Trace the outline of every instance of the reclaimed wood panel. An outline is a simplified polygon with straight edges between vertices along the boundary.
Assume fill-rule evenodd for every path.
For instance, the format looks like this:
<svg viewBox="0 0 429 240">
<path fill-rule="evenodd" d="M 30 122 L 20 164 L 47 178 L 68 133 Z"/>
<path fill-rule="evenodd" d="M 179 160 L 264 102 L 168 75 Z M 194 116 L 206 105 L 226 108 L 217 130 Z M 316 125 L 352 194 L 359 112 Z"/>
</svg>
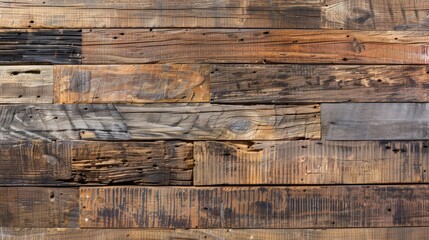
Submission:
<svg viewBox="0 0 429 240">
<path fill-rule="evenodd" d="M 336 102 L 424 102 L 429 101 L 428 67 L 416 65 L 295 65 L 278 65 L 216 64 L 211 67 L 210 84 L 212 102 L 240 104 L 247 103 L 284 103 L 295 102 L 299 103 Z"/>
<path fill-rule="evenodd" d="M 80 187 L 81 210 L 80 219 L 80 226 L 84 228 L 134 228 L 138 227 L 159 228 L 322 228 L 426 226 L 429 215 L 427 211 L 429 207 L 429 186 L 420 185 L 385 186 L 369 185 L 367 186 L 336 186 L 322 187 L 318 186 L 294 187 L 183 187 L 179 188 L 169 187 L 158 188 L 125 186 L 96 188 Z"/>
<path fill-rule="evenodd" d="M 81 64 L 82 51 L 81 47 L 82 43 L 82 30 L 65 29 L 57 30 L 46 29 L 34 30 L 14 29 L 8 30 L 4 29 L 0 31 L 0 64 Z M 14 22 L 15 17 L 9 18 Z M 4 20 L 4 16 L 0 13 L 3 18 Z"/>
<path fill-rule="evenodd" d="M 53 103 L 53 66 L 0 66 L 0 103 Z"/>
<path fill-rule="evenodd" d="M 150 27 L 192 27 L 211 28 L 215 27 L 226 28 L 320 28 L 321 22 L 320 0 L 292 1 L 270 0 L 251 1 L 229 0 L 216 1 L 206 0 L 188 0 L 184 1 L 176 0 L 123 0 L 119 1 L 111 0 L 94 0 L 90 1 L 80 0 L 65 1 L 49 0 L 42 1 L 26 0 L 17 2 L 13 1 L 0 3 L 0 13 L 3 17 L 0 23 L 0 27 L 5 28 L 123 28 Z"/>
<path fill-rule="evenodd" d="M 424 31 L 355 31 L 333 30 L 278 30 L 244 29 L 96 29 L 83 31 L 83 63 L 88 64 L 152 63 L 292 63 L 389 64 L 429 64 L 429 33 Z"/>
<path fill-rule="evenodd" d="M 0 188 L 0 226 L 5 227 L 20 227 L 35 228 L 64 227 L 68 228 L 73 227 L 78 227 L 79 207 L 79 191 L 75 188 L 56 188 L 6 187 Z"/>
<path fill-rule="evenodd" d="M 30 185 L 45 186 L 63 186 L 87 184 L 91 185 L 108 184 L 167 185 L 192 185 L 193 153 L 193 144 L 184 142 L 171 141 L 167 142 L 102 142 L 80 141 L 55 141 L 51 142 L 34 140 L 35 141 L 0 142 L 0 168 L 3 172 L 0 176 L 0 186 L 26 186 Z"/>
<path fill-rule="evenodd" d="M 6 240 L 29 240 L 52 239 L 60 240 L 83 239 L 106 240 L 128 239 L 132 240 L 151 239 L 181 239 L 198 240 L 202 239 L 215 240 L 223 239 L 226 240 L 246 240 L 250 239 L 259 240 L 267 239 L 274 240 L 282 240 L 286 239 L 301 240 L 342 240 L 346 239 L 351 240 L 393 240 L 416 239 L 425 239 L 429 233 L 429 228 L 425 227 L 403 227 L 399 228 L 360 228 L 338 229 L 232 229 L 177 229 L 173 230 L 157 229 L 84 229 L 62 228 L 0 228 L 0 238 L 2 237 Z"/>
<path fill-rule="evenodd" d="M 359 29 L 364 30 L 368 29 L 379 30 L 425 30 L 429 28 L 427 10 L 429 6 L 428 1 L 396 0 L 325 0 L 322 6 L 322 28 L 326 28 L 331 29 L 335 28 L 346 29 Z"/>
<path fill-rule="evenodd" d="M 55 102 L 60 103 L 135 103 L 158 102 L 208 102 L 210 97 L 209 86 L 209 67 L 202 65 L 177 65 L 157 64 L 155 65 L 62 65 L 55 67 Z"/>
<path fill-rule="evenodd" d="M 195 160 L 194 177 L 194 185 L 278 185 L 291 184 L 295 185 L 318 184 L 372 184 L 423 183 L 428 182 L 429 158 L 429 141 L 355 141 L 351 142 L 337 141 L 288 141 L 239 143 L 230 142 L 199 141 L 194 143 L 194 156 Z"/>
<path fill-rule="evenodd" d="M 342 103 L 337 104 L 322 104 L 322 126 L 323 138 L 327 140 L 429 140 L 429 104 L 423 103 L 356 103 L 352 104 Z"/>
</svg>

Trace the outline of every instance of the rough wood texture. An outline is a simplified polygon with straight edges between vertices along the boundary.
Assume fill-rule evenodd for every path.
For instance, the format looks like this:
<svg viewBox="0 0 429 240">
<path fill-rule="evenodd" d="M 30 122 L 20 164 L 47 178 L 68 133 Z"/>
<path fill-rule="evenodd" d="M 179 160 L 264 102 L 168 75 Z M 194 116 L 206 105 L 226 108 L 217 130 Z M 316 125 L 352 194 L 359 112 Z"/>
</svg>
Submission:
<svg viewBox="0 0 429 240">
<path fill-rule="evenodd" d="M 322 104 L 322 126 L 323 138 L 327 140 L 429 140 L 429 104 L 423 103 L 361 103 L 349 104 L 343 103 L 341 104 Z"/>
<path fill-rule="evenodd" d="M 0 142 L 0 168 L 3 172 L 0 176 L 0 185 L 15 186 L 35 185 L 52 186 L 64 186 L 82 184 L 119 184 L 174 185 L 192 185 L 193 153 L 191 143 L 173 141 L 169 142 L 101 142 L 79 141 L 58 141 L 54 142 L 40 141 L 22 141 L 20 142 Z"/>
<path fill-rule="evenodd" d="M 289 105 L 259 105 L 245 106 L 223 105 L 199 104 L 146 104 L 141 106 L 131 105 L 116 105 L 116 107 L 125 120 L 131 138 L 140 140 L 167 139 L 200 140 L 271 140 L 294 139 L 320 139 L 320 112 L 319 105 L 303 105 L 299 106 Z"/>
<path fill-rule="evenodd" d="M 429 64 L 429 48 L 427 43 L 429 39 L 429 33 L 422 31 L 399 32 L 395 31 L 353 31 L 331 30 L 283 30 L 201 29 L 182 30 L 164 29 L 97 29 L 83 31 L 83 62 L 88 64 L 133 63 L 270 63 L 343 63 L 378 64 Z"/>
<path fill-rule="evenodd" d="M 424 66 L 412 65 L 369 65 L 296 65 L 221 65 L 217 64 L 212 66 L 210 78 L 211 97 L 213 102 L 238 104 L 247 103 L 269 103 L 310 102 L 314 103 L 323 102 L 343 102 L 347 101 L 358 102 L 422 102 L 429 101 L 428 68 Z"/>
<path fill-rule="evenodd" d="M 224 28 L 320 28 L 321 22 L 320 0 L 293 1 L 269 0 L 252 1 L 230 0 L 215 1 L 207 0 L 124 0 L 94 0 L 90 1 L 82 0 L 71 0 L 67 1 L 49 0 L 42 1 L 30 0 L 0 2 L 0 14 L 2 18 L 0 22 L 0 27 L 7 28 L 25 28 L 29 27 L 36 28 L 124 28 L 147 27 L 206 27 L 211 28 L 215 27 Z"/>
<path fill-rule="evenodd" d="M 53 103 L 53 67 L 49 66 L 0 66 L 0 103 Z"/>
<path fill-rule="evenodd" d="M 78 227 L 79 207 L 79 194 L 77 188 L 30 188 L 4 187 L 0 189 L 0 226 L 5 227 L 43 227 L 47 228 L 52 227 Z"/>
<path fill-rule="evenodd" d="M 80 188 L 81 209 L 80 222 L 81 227 L 100 228 L 126 228 L 130 227 L 169 228 L 313 228 L 378 227 L 419 226 L 427 226 L 429 202 L 429 186 L 423 185 L 384 186 L 368 185 L 370 186 L 288 187 L 207 187 L 203 188 L 185 187 L 180 188 L 168 187 L 159 188 L 143 187 L 126 187 Z"/>
<path fill-rule="evenodd" d="M 208 76 L 209 72 L 208 66 L 198 65 L 165 65 L 97 65 L 93 66 L 89 65 L 81 66 L 76 65 L 58 66 L 55 67 L 55 97 L 57 103 L 134 103 L 157 102 L 208 102 L 210 97 Z"/>
<path fill-rule="evenodd" d="M 429 28 L 427 10 L 429 6 L 428 1 L 398 0 L 324 0 L 325 3 L 322 7 L 322 28 L 360 29 L 389 30 L 426 30 Z"/>
<path fill-rule="evenodd" d="M 44 29 L 42 30 L 0 30 L 0 64 L 33 64 L 37 63 L 60 64 L 80 64 L 82 55 L 81 49 L 82 41 L 82 34 L 81 30 L 52 30 Z M 10 20 L 14 21 L 15 17 L 11 17 Z M 2 21 L 6 18 L 0 13 L 2 16 Z"/>
<path fill-rule="evenodd" d="M 0 228 L 0 239 L 9 240 L 38 240 L 45 239 L 66 240 L 83 239 L 106 240 L 128 239 L 132 240 L 151 239 L 176 239 L 199 240 L 203 239 L 214 240 L 246 240 L 250 239 L 257 240 L 262 240 L 266 239 L 275 240 L 282 240 L 286 239 L 291 240 L 363 240 L 393 240 L 416 239 L 425 239 L 429 233 L 429 228 L 425 227 L 403 227 L 399 228 L 362 228 L 340 229 L 231 229 L 180 229 L 172 230 L 150 229 L 87 229 L 53 228 L 32 229 L 28 228 Z"/>
<path fill-rule="evenodd" d="M 375 184 L 416 183 L 428 182 L 429 158 L 429 142 L 398 142 L 360 141 L 356 142 L 328 141 L 290 141 L 242 143 L 204 141 L 195 143 L 194 157 L 196 161 L 194 171 L 194 185 L 242 185 L 291 184 L 297 185 L 312 184 Z"/>
</svg>

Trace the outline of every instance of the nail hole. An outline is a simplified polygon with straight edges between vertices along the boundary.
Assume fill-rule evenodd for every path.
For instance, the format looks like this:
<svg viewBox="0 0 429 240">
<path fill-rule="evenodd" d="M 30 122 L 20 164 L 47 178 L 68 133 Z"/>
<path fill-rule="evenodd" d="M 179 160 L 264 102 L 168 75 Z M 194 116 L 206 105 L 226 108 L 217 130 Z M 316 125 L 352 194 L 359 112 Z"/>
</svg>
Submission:
<svg viewBox="0 0 429 240">
<path fill-rule="evenodd" d="M 347 58 L 343 58 L 343 61 L 347 61 L 348 59 Z"/>
<path fill-rule="evenodd" d="M 33 19 L 32 21 L 31 19 L 30 23 L 34 23 Z"/>
<path fill-rule="evenodd" d="M 240 41 L 244 41 L 244 39 L 240 39 Z"/>
<path fill-rule="evenodd" d="M 40 98 L 42 96 L 38 95 L 37 94 L 37 98 Z"/>
<path fill-rule="evenodd" d="M 148 30 L 151 32 L 154 30 L 151 28 Z"/>
<path fill-rule="evenodd" d="M 120 35 L 124 35 L 123 31 L 121 34 L 120 32 Z"/>
<path fill-rule="evenodd" d="M 269 31 L 265 31 L 265 32 L 262 33 L 266 35 L 269 34 Z"/>
<path fill-rule="evenodd" d="M 153 164 L 154 169 L 155 168 L 159 166 L 157 164 Z"/>
<path fill-rule="evenodd" d="M 378 79 L 377 82 L 382 82 L 382 80 L 380 79 Z"/>
<path fill-rule="evenodd" d="M 53 119 L 57 119 L 59 118 L 55 116 L 54 118 L 53 116 Z"/>
<path fill-rule="evenodd" d="M 119 37 L 115 36 L 114 35 L 113 39 L 117 39 Z"/>
<path fill-rule="evenodd" d="M 50 192 L 50 196 L 49 197 L 50 199 L 54 199 L 54 196 L 55 198 L 54 192 Z"/>
<path fill-rule="evenodd" d="M 301 146 L 301 148 L 307 148 L 307 146 Z"/>
<path fill-rule="evenodd" d="M 387 211 L 390 212 L 391 212 L 391 208 L 388 208 Z"/>
<path fill-rule="evenodd" d="M 22 98 L 23 96 L 24 95 L 19 95 L 18 98 Z"/>
<path fill-rule="evenodd" d="M 392 148 L 390 146 L 386 146 L 386 147 L 384 148 L 388 150 Z"/>
</svg>

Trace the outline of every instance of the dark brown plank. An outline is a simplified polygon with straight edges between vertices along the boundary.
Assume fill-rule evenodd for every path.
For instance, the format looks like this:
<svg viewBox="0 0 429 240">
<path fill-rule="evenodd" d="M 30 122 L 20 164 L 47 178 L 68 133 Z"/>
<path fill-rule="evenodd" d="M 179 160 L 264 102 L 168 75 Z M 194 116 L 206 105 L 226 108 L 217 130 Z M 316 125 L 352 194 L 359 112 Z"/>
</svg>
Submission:
<svg viewBox="0 0 429 240">
<path fill-rule="evenodd" d="M 51 29 L 35 30 L 14 29 L 12 30 L 0 30 L 0 64 L 42 64 L 81 64 L 82 51 L 81 47 L 82 43 L 82 30 L 72 30 L 68 29 L 62 30 L 49 30 Z M 15 19 L 13 16 L 11 20 Z"/>
<path fill-rule="evenodd" d="M 308 102 L 312 103 L 325 102 L 343 102 L 347 101 L 358 102 L 423 102 L 428 101 L 429 90 L 427 81 L 429 68 L 425 66 L 411 65 L 255 65 L 217 64 L 212 66 L 210 78 L 211 98 L 212 102 L 221 103 L 271 103 Z"/>
<path fill-rule="evenodd" d="M 360 227 L 384 227 L 427 226 L 429 217 L 429 186 L 420 185 L 385 186 L 370 185 L 366 186 L 337 186 L 321 187 L 317 186 L 295 187 L 184 187 L 180 188 L 168 187 L 159 188 L 147 187 L 126 187 L 80 188 L 81 205 L 80 226 L 86 228 L 133 228 L 137 227 L 160 228 L 333 228 Z"/>
<path fill-rule="evenodd" d="M 22 188 L 14 187 L 2 187 L 0 190 L 0 226 L 5 227 L 32 227 L 36 228 L 65 227 L 78 227 L 79 207 L 78 193 L 78 188 L 34 188 L 26 187 Z"/>
<path fill-rule="evenodd" d="M 143 63 L 299 63 L 323 63 L 386 64 L 429 64 L 428 49 L 429 33 L 424 31 L 355 31 L 333 30 L 308 30 L 218 29 L 123 29 L 96 29 L 83 31 L 83 63 L 88 64 Z"/>
<path fill-rule="evenodd" d="M 209 70 L 208 66 L 200 65 L 185 65 L 181 64 L 173 65 L 165 65 L 157 64 L 155 65 L 62 65 L 55 67 L 55 101 L 58 103 L 135 103 L 158 102 L 208 102 L 210 97 L 208 76 Z"/>
<path fill-rule="evenodd" d="M 0 3 L 0 14 L 2 18 L 0 22 L 0 27 L 5 28 L 123 28 L 150 27 L 202 27 L 211 28 L 215 27 L 228 28 L 320 28 L 321 22 L 320 0 L 295 0 L 291 1 L 273 0 L 248 1 L 232 0 L 213 1 L 209 0 L 99 0 L 88 1 L 84 0 L 70 0 L 66 1 L 50 0 L 38 1 L 28 0 L 10 1 Z"/>
<path fill-rule="evenodd" d="M 429 140 L 429 135 L 428 127 L 429 125 L 429 104 L 421 103 L 354 103 L 352 104 L 342 103 L 340 104 L 322 104 L 322 124 L 323 138 L 327 140 Z"/>
<path fill-rule="evenodd" d="M 250 239 L 259 240 L 267 239 L 274 240 L 294 239 L 307 240 L 342 240 L 346 239 L 351 240 L 393 240 L 416 239 L 425 239 L 429 233 L 429 228 L 425 227 L 403 227 L 399 228 L 358 228 L 336 229 L 233 229 L 177 229 L 173 230 L 157 229 L 82 229 L 60 228 L 45 228 L 39 229 L 23 228 L 0 228 L 0 238 L 2 237 L 6 240 L 29 240 L 52 239 L 61 240 L 82 239 L 105 240 L 129 239 L 133 240 L 150 239 L 179 239 L 198 240 L 202 239 L 215 240 L 223 239 L 228 240 L 246 240 Z"/>
<path fill-rule="evenodd" d="M 260 185 L 273 184 L 278 185 L 291 184 L 295 185 L 316 184 L 383 184 L 406 183 L 425 183 L 429 181 L 427 172 L 429 168 L 429 142 L 409 141 L 380 142 L 376 141 L 287 141 L 265 142 L 249 142 L 245 143 L 202 141 L 195 142 L 194 156 L 195 160 L 194 177 L 194 185 Z"/>
</svg>

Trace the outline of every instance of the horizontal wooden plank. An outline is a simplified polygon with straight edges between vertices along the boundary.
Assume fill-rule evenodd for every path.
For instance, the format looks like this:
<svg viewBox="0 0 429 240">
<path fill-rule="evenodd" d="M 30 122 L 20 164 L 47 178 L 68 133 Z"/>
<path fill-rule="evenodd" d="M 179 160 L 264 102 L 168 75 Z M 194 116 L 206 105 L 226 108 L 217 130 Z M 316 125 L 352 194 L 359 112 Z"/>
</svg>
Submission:
<svg viewBox="0 0 429 240">
<path fill-rule="evenodd" d="M 79 207 L 79 193 L 77 188 L 42 188 L 20 187 L 2 187 L 0 190 L 0 227 L 25 227 L 29 228 L 33 227 L 37 228 L 64 227 L 78 227 Z"/>
<path fill-rule="evenodd" d="M 250 239 L 259 240 L 267 239 L 274 240 L 294 239 L 307 240 L 360 240 L 364 239 L 369 240 L 393 240 L 416 239 L 425 239 L 429 233 L 429 228 L 425 227 L 402 227 L 400 228 L 359 228 L 337 229 L 232 229 L 177 229 L 173 230 L 157 229 L 83 229 L 61 228 L 25 228 L 21 229 L 17 228 L 0 228 L 0 238 L 7 240 L 29 240 L 52 239 L 60 240 L 81 239 L 107 240 L 128 239 L 134 240 L 147 239 L 181 239 L 198 240 L 202 239 L 215 240 L 223 239 L 228 240 L 246 240 Z"/>
<path fill-rule="evenodd" d="M 427 226 L 429 202 L 429 186 L 420 185 L 385 186 L 369 185 L 367 186 L 335 186 L 323 187 L 317 186 L 295 187 L 206 187 L 202 188 L 188 187 L 126 187 L 80 188 L 81 209 L 80 226 L 86 228 L 132 228 L 136 227 L 161 228 L 321 228 L 374 227 Z"/>
<path fill-rule="evenodd" d="M 339 104 L 322 104 L 322 124 L 323 138 L 327 140 L 429 140 L 429 135 L 428 129 L 429 123 L 429 104 L 423 103 L 354 103 L 352 104 L 343 103 Z"/>
<path fill-rule="evenodd" d="M 274 184 L 278 185 L 287 184 L 301 185 L 310 184 L 380 184 L 407 183 L 428 183 L 427 169 L 429 171 L 429 142 L 409 141 L 381 141 L 292 141 L 260 142 L 250 142 L 244 143 L 204 141 L 194 143 L 194 156 L 195 160 L 194 177 L 194 185 L 259 185 Z"/>
<path fill-rule="evenodd" d="M 234 103 L 238 104 L 249 103 L 257 103 L 322 102 L 344 102 L 348 101 L 357 102 L 424 102 L 429 101 L 429 91 L 427 82 L 429 67 L 416 65 L 290 65 L 254 65 L 218 64 L 212 66 L 210 78 L 211 100 L 217 103 Z"/>
<path fill-rule="evenodd" d="M 53 104 L 27 105 L 0 105 L 0 140 L 35 139 L 80 140 L 160 140 L 165 139 L 200 140 L 271 140 L 304 139 L 320 139 L 320 110 L 319 105 L 254 105 L 250 106 L 216 105 L 201 103 L 174 103 L 168 104 L 160 103 L 158 104 L 126 105 L 96 104 L 65 104 L 61 105 Z"/>
<path fill-rule="evenodd" d="M 0 64 L 81 64 L 82 51 L 81 47 L 82 43 L 82 31 L 69 29 L 53 30 L 48 29 L 38 30 L 10 29 L 12 30 L 0 30 Z M 15 17 L 11 17 L 10 20 L 16 19 Z"/>
<path fill-rule="evenodd" d="M 398 64 L 429 64 L 428 49 L 429 33 L 424 31 L 355 31 L 333 30 L 299 30 L 223 29 L 117 29 L 96 29 L 83 31 L 83 64 L 150 63 L 311 63 Z"/>
<path fill-rule="evenodd" d="M 99 28 L 125 28 L 148 27 L 206 27 L 211 28 L 215 27 L 230 28 L 320 28 L 321 22 L 320 0 L 310 0 L 302 1 L 298 0 L 288 1 L 275 0 L 271 1 L 267 0 L 253 1 L 225 0 L 214 2 L 210 0 L 170 0 L 166 1 L 150 0 L 94 0 L 90 1 L 82 0 L 59 1 L 53 0 L 37 1 L 29 0 L 4 2 L 0 3 L 0 13 L 3 17 L 0 23 L 1 28 Z"/>
<path fill-rule="evenodd" d="M 208 66 L 200 65 L 157 65 L 60 65 L 55 67 L 55 101 L 58 103 L 134 103 L 157 102 L 208 102 L 210 97 L 208 76 L 209 72 Z"/>
<path fill-rule="evenodd" d="M 0 168 L 3 172 L 0 176 L 0 186 L 25 186 L 29 185 L 46 186 L 64 186 L 86 184 L 115 184 L 119 183 L 149 185 L 192 185 L 193 152 L 191 143 L 173 141 L 165 142 L 102 142 L 80 141 L 56 141 L 52 142 L 36 140 L 32 141 L 8 142 L 0 142 Z"/>
<path fill-rule="evenodd" d="M 53 66 L 0 66 L 0 103 L 53 103 Z"/>
</svg>

